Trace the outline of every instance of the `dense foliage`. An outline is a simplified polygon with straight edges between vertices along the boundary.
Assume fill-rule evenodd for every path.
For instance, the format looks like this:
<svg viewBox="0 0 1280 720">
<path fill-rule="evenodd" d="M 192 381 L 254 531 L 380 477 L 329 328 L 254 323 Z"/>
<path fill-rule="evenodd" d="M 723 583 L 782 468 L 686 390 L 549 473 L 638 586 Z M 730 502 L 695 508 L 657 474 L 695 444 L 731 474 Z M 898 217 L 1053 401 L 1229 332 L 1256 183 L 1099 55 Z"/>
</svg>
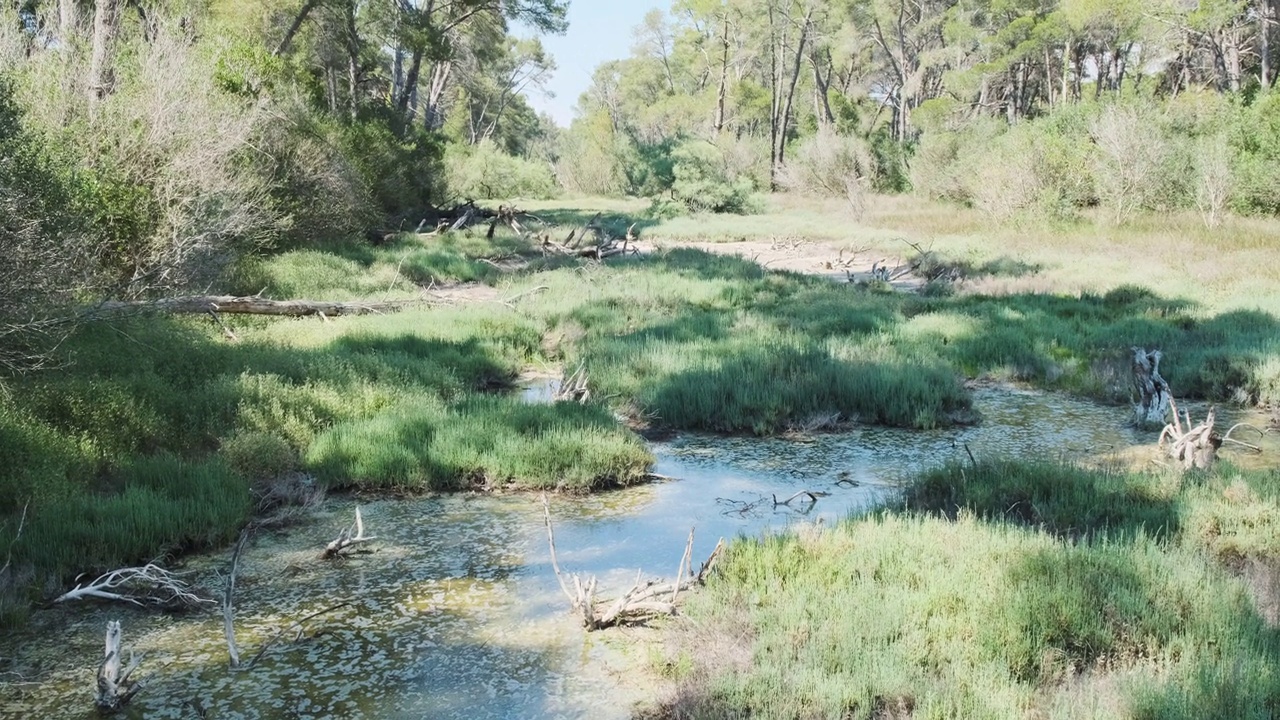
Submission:
<svg viewBox="0 0 1280 720">
<path fill-rule="evenodd" d="M 1277 3 L 1273 0 L 1187 3 L 1120 0 L 925 0 L 677 0 L 668 12 L 653 11 L 638 29 L 632 57 L 599 66 L 561 149 L 561 178 L 570 189 L 590 193 L 671 194 L 690 210 L 743 210 L 734 203 L 708 203 L 681 190 L 680 177 L 670 174 L 655 188 L 650 168 L 673 164 L 689 141 L 715 144 L 725 160 L 722 176 L 698 189 L 720 198 L 749 187 L 845 197 L 859 214 L 866 190 L 899 191 L 912 184 L 920 192 L 972 204 L 1003 220 L 1015 215 L 1059 218 L 1099 204 L 1118 222 L 1144 210 L 1198 209 L 1212 227 L 1225 212 L 1275 213 L 1276 152 Z"/>
</svg>

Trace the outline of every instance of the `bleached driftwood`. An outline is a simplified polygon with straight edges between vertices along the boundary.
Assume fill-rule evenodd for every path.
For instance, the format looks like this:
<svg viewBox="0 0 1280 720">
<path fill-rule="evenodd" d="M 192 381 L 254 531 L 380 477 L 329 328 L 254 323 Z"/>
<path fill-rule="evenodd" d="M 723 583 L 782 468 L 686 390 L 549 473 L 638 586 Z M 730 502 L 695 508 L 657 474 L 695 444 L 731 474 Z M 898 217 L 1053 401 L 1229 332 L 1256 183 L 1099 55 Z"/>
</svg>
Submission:
<svg viewBox="0 0 1280 720">
<path fill-rule="evenodd" d="M 588 402 L 591 395 L 588 385 L 588 379 L 584 366 L 580 364 L 572 374 L 564 378 L 552 394 L 551 402 L 576 402 L 583 404 Z"/>
<path fill-rule="evenodd" d="M 337 557 L 346 550 L 356 545 L 376 539 L 376 536 L 365 536 L 363 522 L 359 506 L 355 510 L 355 520 L 352 526 L 342 531 L 336 539 L 332 541 L 326 546 L 323 557 L 328 558 Z"/>
<path fill-rule="evenodd" d="M 237 668 L 240 664 L 239 652 L 234 631 L 234 602 L 235 584 L 239 558 L 248 537 L 248 530 L 243 530 L 233 552 L 232 558 L 224 589 L 222 608 L 224 623 L 224 631 L 229 653 L 229 663 L 231 668 Z"/>
<path fill-rule="evenodd" d="M 704 583 L 723 549 L 724 543 L 722 538 L 696 574 L 692 573 L 691 560 L 693 533 L 692 529 L 676 577 L 673 581 L 643 580 L 639 572 L 631 587 L 610 603 L 596 601 L 597 580 L 594 576 L 584 579 L 576 573 L 566 574 L 559 569 L 547 498 L 544 493 L 542 499 L 552 565 L 559 584 L 574 611 L 580 614 L 585 628 L 590 631 L 627 623 L 640 622 L 659 616 L 672 615 L 677 612 L 676 601 L 681 591 Z"/>
<path fill-rule="evenodd" d="M 138 668 L 141 658 L 136 657 L 130 649 L 130 663 L 121 670 L 122 642 L 122 632 L 120 621 L 108 621 L 105 639 L 104 658 L 98 669 L 94 702 L 99 711 L 107 713 L 117 712 L 133 698 L 142 688 L 143 684 L 131 680 L 130 676 Z"/>
<path fill-rule="evenodd" d="M 542 233 L 539 237 L 543 254 L 555 254 L 600 260 L 617 255 L 640 253 L 635 243 L 638 237 L 635 233 L 635 223 L 629 226 L 623 238 L 611 237 L 599 222 L 600 213 L 597 213 L 581 230 L 573 229 L 561 244 L 551 239 L 550 233 Z M 593 240 L 584 245 L 589 234 Z"/>
<path fill-rule="evenodd" d="M 1157 350 L 1148 351 L 1139 347 L 1132 347 L 1133 359 L 1132 366 L 1134 386 L 1138 396 L 1134 403 L 1134 424 L 1140 427 L 1153 427 L 1162 425 L 1168 416 L 1172 399 L 1171 387 L 1159 373 L 1159 363 L 1162 357 L 1161 351 Z M 1173 421 L 1177 422 L 1176 410 Z"/>
<path fill-rule="evenodd" d="M 1186 427 L 1184 431 L 1175 406 L 1173 410 L 1173 422 L 1164 426 L 1159 439 L 1159 446 L 1167 451 L 1169 455 L 1185 469 L 1208 469 L 1216 459 L 1217 450 L 1222 444 L 1222 438 L 1213 433 L 1216 413 L 1213 407 L 1209 409 L 1205 418 L 1201 423 L 1193 426 L 1189 413 L 1184 413 Z"/>
<path fill-rule="evenodd" d="M 87 584 L 77 584 L 74 589 L 56 598 L 53 602 L 60 602 L 90 598 L 128 602 L 137 605 L 165 605 L 194 606 L 206 604 L 216 604 L 214 600 L 198 596 L 178 575 L 149 562 L 146 566 L 113 570 L 100 576 Z"/>
</svg>

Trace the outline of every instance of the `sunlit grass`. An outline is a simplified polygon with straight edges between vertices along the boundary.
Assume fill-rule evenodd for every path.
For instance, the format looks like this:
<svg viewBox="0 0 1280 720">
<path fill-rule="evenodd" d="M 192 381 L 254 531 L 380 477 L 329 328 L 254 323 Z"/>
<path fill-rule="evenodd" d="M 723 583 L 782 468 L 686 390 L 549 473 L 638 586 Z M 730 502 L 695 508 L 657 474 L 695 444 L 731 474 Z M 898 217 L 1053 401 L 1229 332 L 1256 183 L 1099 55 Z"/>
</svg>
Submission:
<svg viewBox="0 0 1280 720">
<path fill-rule="evenodd" d="M 1220 538 L 1230 534 L 1235 551 L 1279 560 L 1273 524 L 1255 521 L 1277 509 L 1274 490 L 1264 495 L 1241 487 L 1274 484 L 1274 475 L 1245 478 L 1231 470 L 1196 480 L 1030 463 L 986 463 L 927 472 L 908 491 L 907 509 L 878 511 L 826 529 L 807 529 L 763 539 L 740 539 L 733 544 L 717 578 L 688 601 L 693 622 L 676 627 L 668 653 L 678 690 L 656 714 L 665 717 L 887 717 L 891 710 L 917 717 L 1182 718 L 1267 718 L 1280 699 L 1280 633 L 1266 625 L 1241 581 L 1211 558 L 1230 558 Z M 737 639 L 739 658 L 708 650 L 712 634 Z"/>
</svg>

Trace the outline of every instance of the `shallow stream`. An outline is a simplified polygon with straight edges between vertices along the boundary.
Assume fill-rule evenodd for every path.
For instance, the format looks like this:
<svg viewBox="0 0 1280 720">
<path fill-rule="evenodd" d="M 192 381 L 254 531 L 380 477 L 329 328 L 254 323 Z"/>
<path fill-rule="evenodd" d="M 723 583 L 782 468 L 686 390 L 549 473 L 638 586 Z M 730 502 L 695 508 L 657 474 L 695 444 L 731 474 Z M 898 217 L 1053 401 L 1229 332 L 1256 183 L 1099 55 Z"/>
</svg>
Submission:
<svg viewBox="0 0 1280 720">
<path fill-rule="evenodd" d="M 353 519 L 354 499 L 333 498 L 300 526 L 256 538 L 245 550 L 238 577 L 237 633 L 242 656 L 249 660 L 277 631 L 300 618 L 342 602 L 351 603 L 306 622 L 301 639 L 288 632 L 249 669 L 229 670 L 221 616 L 215 610 L 172 616 L 92 603 L 37 612 L 29 628 L 0 645 L 9 673 L 0 676 L 0 718 L 93 717 L 91 698 L 106 619 L 121 619 L 126 646 L 145 654 L 138 674 L 149 682 L 127 711 L 127 717 L 168 718 L 283 718 L 373 717 L 384 718 L 624 718 L 653 691 L 644 683 L 644 653 L 628 649 L 627 630 L 586 635 L 571 616 L 551 569 L 541 505 L 533 494 L 459 495 L 376 501 L 361 505 L 367 532 L 379 536 L 367 552 L 336 563 L 318 560 L 320 549 Z M 689 434 L 653 445 L 656 473 L 678 479 L 581 498 L 557 497 L 550 501 L 560 564 L 565 570 L 598 575 L 604 597 L 634 581 L 638 569 L 646 576 L 674 576 L 690 527 L 697 528 L 693 560 L 700 563 L 720 537 L 775 531 L 795 523 L 834 522 L 858 508 L 891 499 L 897 485 L 920 468 L 965 458 L 965 444 L 977 458 L 1001 456 L 1046 457 L 1124 452 L 1155 439 L 1125 427 L 1126 411 L 1058 395 L 1002 388 L 975 391 L 982 425 L 927 432 L 871 428 L 798 440 L 718 437 Z M 231 552 L 189 558 L 198 579 L 213 587 Z M 812 504 L 799 497 L 789 505 L 773 505 L 800 490 L 828 493 Z"/>
</svg>

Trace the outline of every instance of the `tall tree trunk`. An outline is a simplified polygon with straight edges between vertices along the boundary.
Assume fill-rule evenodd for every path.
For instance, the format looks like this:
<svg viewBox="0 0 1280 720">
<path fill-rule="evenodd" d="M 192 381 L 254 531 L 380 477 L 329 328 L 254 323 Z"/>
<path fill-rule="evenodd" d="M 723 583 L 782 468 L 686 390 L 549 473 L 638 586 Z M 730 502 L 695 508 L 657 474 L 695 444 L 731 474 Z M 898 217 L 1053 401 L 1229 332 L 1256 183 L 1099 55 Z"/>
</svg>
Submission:
<svg viewBox="0 0 1280 720">
<path fill-rule="evenodd" d="M 352 121 L 357 118 L 359 106 L 359 69 L 360 39 L 356 22 L 356 0 L 350 0 L 345 7 L 348 56 L 348 91 L 349 111 Z"/>
<path fill-rule="evenodd" d="M 410 102 L 417 87 L 424 52 L 424 48 L 418 47 L 414 49 L 409 68 L 401 94 L 396 104 L 401 114 L 407 114 L 410 106 Z"/>
<path fill-rule="evenodd" d="M 311 11 L 319 4 L 320 0 L 306 0 L 290 25 L 280 43 L 274 51 L 274 55 L 279 56 L 288 51 L 294 37 Z"/>
<path fill-rule="evenodd" d="M 59 42 L 65 48 L 69 48 L 75 41 L 78 35 L 79 13 L 76 0 L 59 0 Z"/>
<path fill-rule="evenodd" d="M 394 49 L 391 72 L 391 84 L 388 98 L 390 102 L 395 102 L 400 94 L 403 83 L 404 67 L 404 52 L 402 48 L 397 45 Z"/>
<path fill-rule="evenodd" d="M 801 69 L 805 44 L 808 36 L 813 10 L 809 9 L 806 14 L 799 37 L 786 95 L 785 104 L 781 120 L 781 130 L 777 155 L 777 161 L 780 167 L 783 164 L 787 139 L 789 133 L 795 90 Z"/>
<path fill-rule="evenodd" d="M 425 127 L 429 130 L 438 130 L 443 124 L 442 101 L 450 80 L 453 67 L 452 61 L 445 60 L 437 63 L 433 66 L 431 81 L 424 109 L 424 119 Z"/>
<path fill-rule="evenodd" d="M 1270 38 L 1271 10 L 1272 4 L 1271 0 L 1259 0 L 1258 7 L 1258 48 L 1260 60 L 1260 81 L 1261 87 L 1266 88 L 1271 85 L 1271 57 Z"/>
<path fill-rule="evenodd" d="M 89 99 L 92 104 L 106 97 L 112 91 L 114 82 L 113 61 L 113 50 L 121 19 L 122 4 L 121 0 L 96 0 L 95 7 L 92 54 L 88 82 Z"/>
<path fill-rule="evenodd" d="M 835 118 L 829 102 L 829 93 L 831 73 L 830 56 L 829 50 L 827 54 L 828 72 L 826 78 L 822 76 L 820 66 L 816 57 L 811 57 L 814 73 L 816 100 L 815 113 L 819 119 L 819 124 L 830 126 L 835 125 Z"/>
<path fill-rule="evenodd" d="M 717 93 L 715 112 L 713 120 L 713 135 L 718 138 L 724 126 L 726 101 L 730 45 L 729 38 L 729 20 L 727 12 L 723 20 L 723 27 L 721 41 L 721 65 Z"/>
</svg>

